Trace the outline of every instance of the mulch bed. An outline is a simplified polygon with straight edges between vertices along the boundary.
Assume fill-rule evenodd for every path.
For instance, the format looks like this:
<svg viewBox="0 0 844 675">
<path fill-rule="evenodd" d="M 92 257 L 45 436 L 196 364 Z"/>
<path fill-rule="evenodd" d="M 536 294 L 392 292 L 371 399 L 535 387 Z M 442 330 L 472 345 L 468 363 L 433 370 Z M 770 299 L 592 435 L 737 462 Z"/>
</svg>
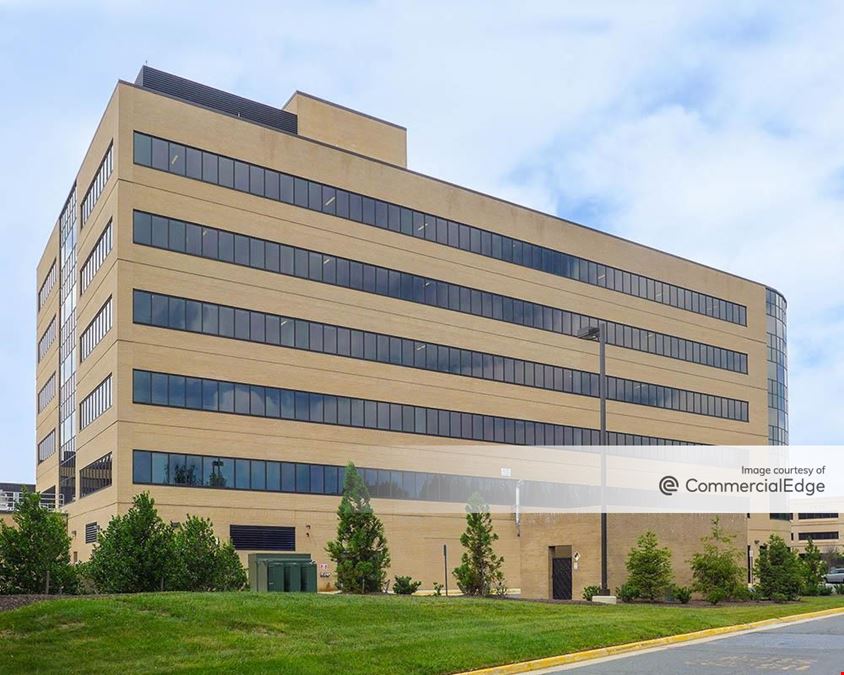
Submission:
<svg viewBox="0 0 844 675">
<path fill-rule="evenodd" d="M 58 598 L 64 596 L 50 595 L 0 595 L 0 611 L 16 609 L 39 601 Z"/>
</svg>

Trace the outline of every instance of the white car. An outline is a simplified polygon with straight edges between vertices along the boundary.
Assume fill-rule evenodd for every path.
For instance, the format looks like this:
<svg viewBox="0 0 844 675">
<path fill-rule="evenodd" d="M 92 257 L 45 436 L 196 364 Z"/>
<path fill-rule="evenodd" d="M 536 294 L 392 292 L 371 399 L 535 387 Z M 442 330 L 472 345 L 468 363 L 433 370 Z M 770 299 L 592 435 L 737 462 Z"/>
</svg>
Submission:
<svg viewBox="0 0 844 675">
<path fill-rule="evenodd" d="M 830 569 L 828 573 L 825 576 L 827 583 L 833 584 L 837 584 L 844 583 L 844 567 L 835 567 Z"/>
</svg>

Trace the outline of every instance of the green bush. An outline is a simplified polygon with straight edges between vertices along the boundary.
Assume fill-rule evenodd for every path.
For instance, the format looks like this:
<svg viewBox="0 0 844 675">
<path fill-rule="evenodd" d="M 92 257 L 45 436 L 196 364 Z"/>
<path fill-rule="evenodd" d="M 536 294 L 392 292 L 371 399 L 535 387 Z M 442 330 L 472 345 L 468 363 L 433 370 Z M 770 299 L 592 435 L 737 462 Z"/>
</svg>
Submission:
<svg viewBox="0 0 844 675">
<path fill-rule="evenodd" d="M 13 513 L 14 528 L 0 521 L 0 594 L 26 594 L 74 593 L 76 586 L 76 573 L 70 562 L 70 542 L 64 517 L 60 514 L 42 506 L 40 493 L 30 493 L 24 489 Z"/>
<path fill-rule="evenodd" d="M 582 594 L 583 599 L 588 601 L 592 600 L 593 596 L 599 595 L 601 591 L 601 587 L 598 585 L 589 585 L 584 588 Z"/>
<path fill-rule="evenodd" d="M 716 587 L 712 587 L 704 596 L 705 600 L 711 604 L 715 605 L 724 600 L 730 597 L 724 589 Z"/>
<path fill-rule="evenodd" d="M 444 585 L 436 581 L 435 580 L 432 584 L 434 590 L 433 595 L 436 596 L 442 596 L 442 590 L 443 592 Z"/>
<path fill-rule="evenodd" d="M 390 555 L 382 522 L 374 513 L 370 503 L 370 494 L 354 464 L 350 462 L 346 467 L 342 499 L 337 510 L 338 522 L 337 538 L 327 544 L 326 550 L 336 565 L 337 587 L 343 592 L 360 594 L 385 590 L 388 583 L 386 571 L 390 564 Z"/>
<path fill-rule="evenodd" d="M 232 543 L 229 541 L 220 546 L 217 556 L 217 575 L 215 583 L 215 590 L 220 591 L 236 591 L 243 590 L 248 585 L 248 576 Z"/>
<path fill-rule="evenodd" d="M 241 590 L 246 584 L 246 573 L 236 552 L 230 544 L 221 544 L 214 532 L 212 522 L 208 519 L 190 515 L 174 532 L 174 560 L 172 577 L 167 586 L 173 590 L 196 591 L 218 591 Z"/>
<path fill-rule="evenodd" d="M 754 568 L 755 575 L 758 581 L 758 587 L 762 597 L 777 601 L 774 596 L 781 596 L 787 600 L 797 599 L 805 582 L 805 569 L 795 552 L 791 549 L 781 537 L 771 534 L 766 547 L 761 547 Z"/>
<path fill-rule="evenodd" d="M 460 538 L 464 551 L 461 558 L 461 564 L 453 570 L 459 588 L 464 595 L 483 596 L 497 595 L 502 596 L 506 594 L 506 584 L 502 570 L 503 558 L 496 554 L 493 547 L 494 542 L 498 540 L 498 534 L 494 532 L 488 505 L 484 502 L 479 494 L 473 493 L 466 507 L 466 529 Z"/>
<path fill-rule="evenodd" d="M 773 602 L 778 603 L 784 603 L 788 601 L 789 597 L 784 593 L 779 592 L 775 592 L 771 594 L 770 598 Z"/>
<path fill-rule="evenodd" d="M 637 545 L 629 551 L 626 563 L 628 574 L 628 582 L 638 589 L 639 597 L 653 602 L 664 597 L 666 593 L 672 586 L 671 551 L 667 548 L 660 548 L 655 532 L 647 531 L 638 538 Z"/>
<path fill-rule="evenodd" d="M 844 595 L 844 584 L 838 583 L 840 584 L 834 584 L 833 586 L 836 594 L 840 595 Z"/>
<path fill-rule="evenodd" d="M 623 602 L 631 602 L 639 597 L 639 591 L 635 586 L 629 582 L 625 582 L 622 586 L 617 588 L 615 593 L 618 599 L 619 599 Z"/>
<path fill-rule="evenodd" d="M 753 595 L 751 590 L 745 586 L 741 584 L 736 590 L 732 597 L 732 599 L 739 601 L 748 601 L 752 599 Z"/>
<path fill-rule="evenodd" d="M 393 592 L 398 595 L 412 595 L 418 590 L 421 585 L 421 581 L 415 581 L 409 576 L 395 576 L 395 581 L 393 585 Z"/>
<path fill-rule="evenodd" d="M 690 588 L 685 586 L 677 586 L 675 585 L 672 590 L 672 594 L 675 600 L 682 604 L 688 604 L 691 599 L 692 592 Z"/>
<path fill-rule="evenodd" d="M 817 593 L 821 596 L 831 596 L 834 590 L 832 587 L 825 584 L 818 585 Z"/>
<path fill-rule="evenodd" d="M 159 517 L 152 498 L 146 492 L 135 496 L 133 505 L 126 514 L 112 517 L 106 529 L 100 532 L 89 562 L 90 575 L 99 592 L 118 593 L 164 591 L 173 573 L 174 561 L 174 541 L 172 528 Z"/>
<path fill-rule="evenodd" d="M 805 550 L 800 562 L 803 580 L 802 581 L 802 592 L 806 595 L 813 595 L 822 594 L 819 589 L 825 586 L 825 575 L 827 571 L 827 566 L 823 559 L 822 553 L 810 538 L 807 543 Z"/>
<path fill-rule="evenodd" d="M 721 527 L 719 517 L 713 519 L 711 534 L 702 539 L 703 550 L 693 555 L 690 561 L 693 577 L 692 590 L 699 592 L 706 600 L 713 604 L 735 596 L 741 587 L 744 571 L 739 564 L 742 554 L 732 543 L 735 537 L 726 533 Z"/>
</svg>

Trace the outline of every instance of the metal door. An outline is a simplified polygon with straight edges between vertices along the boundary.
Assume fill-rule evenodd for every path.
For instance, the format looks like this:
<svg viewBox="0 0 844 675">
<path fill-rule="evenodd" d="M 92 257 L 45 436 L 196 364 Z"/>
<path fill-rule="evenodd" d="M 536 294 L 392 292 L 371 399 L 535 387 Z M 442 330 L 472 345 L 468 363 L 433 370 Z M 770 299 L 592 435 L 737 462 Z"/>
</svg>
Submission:
<svg viewBox="0 0 844 675">
<path fill-rule="evenodd" d="M 572 558 L 552 558 L 552 575 L 553 599 L 572 600 Z"/>
</svg>

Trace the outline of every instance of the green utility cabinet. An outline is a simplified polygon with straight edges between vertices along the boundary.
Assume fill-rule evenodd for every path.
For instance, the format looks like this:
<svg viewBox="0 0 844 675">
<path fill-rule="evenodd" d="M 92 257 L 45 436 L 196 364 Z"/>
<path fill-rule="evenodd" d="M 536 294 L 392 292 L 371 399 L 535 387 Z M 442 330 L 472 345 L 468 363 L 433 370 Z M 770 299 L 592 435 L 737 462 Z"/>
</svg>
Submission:
<svg viewBox="0 0 844 675">
<path fill-rule="evenodd" d="M 253 591 L 262 592 L 317 592 L 317 568 L 316 563 L 312 561 L 309 554 L 250 554 L 248 557 L 250 586 Z"/>
</svg>

